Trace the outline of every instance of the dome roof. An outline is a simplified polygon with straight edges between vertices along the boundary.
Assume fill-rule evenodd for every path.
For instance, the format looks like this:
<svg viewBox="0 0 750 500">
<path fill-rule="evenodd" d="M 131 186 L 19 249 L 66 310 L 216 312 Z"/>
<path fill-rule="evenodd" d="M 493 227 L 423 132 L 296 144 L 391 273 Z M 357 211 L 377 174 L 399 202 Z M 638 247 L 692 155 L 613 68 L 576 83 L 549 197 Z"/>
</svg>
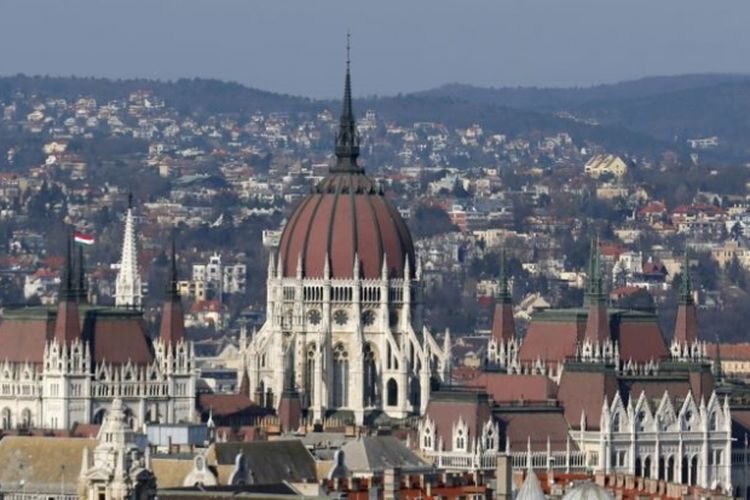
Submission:
<svg viewBox="0 0 750 500">
<path fill-rule="evenodd" d="M 359 261 L 359 278 L 380 279 L 383 265 L 387 260 L 388 276 L 400 278 L 404 276 L 405 262 L 409 263 L 410 277 L 414 276 L 415 264 L 413 243 L 408 228 L 395 207 L 384 195 L 381 187 L 371 180 L 357 163 L 359 152 L 359 139 L 352 111 L 350 73 L 347 63 L 343 108 L 335 145 L 336 161 L 328 176 L 296 207 L 282 233 L 279 249 L 283 277 L 297 277 L 297 267 L 301 264 L 303 278 L 323 278 L 328 263 L 331 278 L 340 279 L 354 278 L 355 255 Z"/>
<path fill-rule="evenodd" d="M 612 500 L 613 496 L 606 490 L 600 486 L 590 481 L 586 481 L 579 484 L 564 495 L 563 500 Z"/>
<path fill-rule="evenodd" d="M 301 261 L 303 277 L 324 278 L 325 261 L 328 256 L 331 278 L 353 278 L 355 254 L 360 262 L 360 277 L 366 279 L 380 279 L 384 260 L 386 258 L 389 277 L 404 277 L 404 263 L 408 259 L 412 277 L 415 266 L 413 243 L 408 228 L 397 210 L 372 180 L 362 173 L 332 173 L 319 184 L 313 193 L 307 196 L 293 212 L 282 234 L 279 250 L 282 261 L 283 276 L 292 277 L 297 276 L 297 264 Z"/>
</svg>

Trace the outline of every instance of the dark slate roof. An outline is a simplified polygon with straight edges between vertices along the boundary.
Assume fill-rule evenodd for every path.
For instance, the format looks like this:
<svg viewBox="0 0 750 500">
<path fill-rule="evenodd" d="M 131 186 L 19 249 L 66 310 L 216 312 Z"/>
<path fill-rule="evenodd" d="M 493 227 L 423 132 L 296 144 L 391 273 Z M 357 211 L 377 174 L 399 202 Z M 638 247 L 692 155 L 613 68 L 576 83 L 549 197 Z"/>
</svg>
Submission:
<svg viewBox="0 0 750 500">
<path fill-rule="evenodd" d="M 347 469 L 353 472 L 377 472 L 396 467 L 406 472 L 430 469 L 430 465 L 423 461 L 407 448 L 403 442 L 394 436 L 363 436 L 346 443 L 342 448 L 344 455 L 344 462 Z"/>
<path fill-rule="evenodd" d="M 285 481 L 296 482 L 302 482 L 308 480 L 317 480 L 315 460 L 300 440 L 282 440 L 278 441 L 260 441 L 244 443 L 235 442 L 217 443 L 213 447 L 218 465 L 229 465 L 234 464 L 237 453 L 242 453 L 248 470 L 251 471 L 256 484 L 267 484 L 280 483 Z"/>
</svg>

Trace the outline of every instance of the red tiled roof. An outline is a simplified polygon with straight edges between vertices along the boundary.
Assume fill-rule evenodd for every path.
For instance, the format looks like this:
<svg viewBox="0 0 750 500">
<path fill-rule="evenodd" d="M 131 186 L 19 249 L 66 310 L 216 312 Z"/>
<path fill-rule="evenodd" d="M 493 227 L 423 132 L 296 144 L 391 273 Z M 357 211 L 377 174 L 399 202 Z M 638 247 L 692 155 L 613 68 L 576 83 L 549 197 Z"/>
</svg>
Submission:
<svg viewBox="0 0 750 500">
<path fill-rule="evenodd" d="M 519 401 L 544 402 L 555 397 L 557 390 L 555 383 L 544 375 L 522 375 L 501 373 L 485 372 L 477 377 L 463 383 L 469 386 L 485 389 L 494 402 L 515 402 Z"/>
<path fill-rule="evenodd" d="M 462 418 L 468 429 L 468 438 L 470 443 L 476 437 L 481 435 L 481 428 L 492 416 L 488 400 L 480 394 L 475 392 L 462 392 L 454 394 L 450 393 L 433 394 L 427 406 L 426 414 L 435 424 L 436 435 L 442 438 L 445 449 L 451 451 L 453 442 L 452 437 L 453 426 Z"/>
<path fill-rule="evenodd" d="M 585 321 L 568 321 L 564 322 L 550 321 L 532 321 L 520 349 L 519 357 L 522 362 L 533 362 L 539 359 L 550 361 L 561 361 L 575 355 L 576 349 L 576 342 L 582 337 L 585 330 Z"/>
<path fill-rule="evenodd" d="M 546 451 L 548 436 L 552 451 L 565 451 L 570 428 L 562 412 L 545 409 L 541 411 L 532 407 L 527 411 L 514 410 L 500 413 L 499 417 L 503 425 L 505 435 L 509 438 L 511 451 L 526 451 L 529 438 L 530 438 L 532 451 Z M 572 439 L 570 445 L 572 452 L 578 449 Z M 501 442 L 501 448 L 505 444 Z"/>
<path fill-rule="evenodd" d="M 54 329 L 54 322 L 51 316 L 46 319 L 4 319 L 0 324 L 0 359 L 15 362 L 23 362 L 28 361 L 42 364 L 45 344 L 52 336 Z"/>
<path fill-rule="evenodd" d="M 409 260 L 411 274 L 415 272 L 414 249 L 410 234 L 405 223 L 394 206 L 382 193 L 372 180 L 362 174 L 345 174 L 331 174 L 319 184 L 315 192 L 303 200 L 296 208 L 283 231 L 279 246 L 284 276 L 296 277 L 298 258 L 302 257 L 302 274 L 307 277 L 322 277 L 327 257 L 329 261 L 331 276 L 337 278 L 352 277 L 355 254 L 359 257 L 362 277 L 375 280 L 380 277 L 384 254 L 391 274 L 398 277 L 403 276 L 405 259 Z"/>
<path fill-rule="evenodd" d="M 93 340 L 93 353 L 94 361 L 98 363 L 104 361 L 117 364 L 131 362 L 137 364 L 147 364 L 154 360 L 149 337 L 142 318 L 135 316 L 124 317 L 110 316 L 102 316 L 96 315 L 93 322 L 93 331 L 87 333 Z"/>
<path fill-rule="evenodd" d="M 646 321 L 632 322 L 625 320 L 621 321 L 618 326 L 619 336 L 620 358 L 624 361 L 632 360 L 639 363 L 646 362 L 651 360 L 655 361 L 668 358 L 669 352 L 658 324 L 654 318 L 654 321 Z"/>
<path fill-rule="evenodd" d="M 252 402 L 248 396 L 243 394 L 199 394 L 197 404 L 201 411 L 212 411 L 214 417 L 224 417 L 244 412 L 250 412 L 259 414 L 265 414 L 266 410 Z"/>
<path fill-rule="evenodd" d="M 618 382 L 614 373 L 602 371 L 579 371 L 565 370 L 562 374 L 557 396 L 559 401 L 563 404 L 565 417 L 570 426 L 574 428 L 580 428 L 581 412 L 585 412 L 587 429 L 599 429 L 602 406 L 605 395 L 610 402 L 618 390 Z"/>
<path fill-rule="evenodd" d="M 722 360 L 746 361 L 750 360 L 750 343 L 719 343 L 719 353 Z M 716 343 L 712 343 L 707 346 L 708 357 L 713 358 L 716 354 L 717 345 Z"/>
</svg>

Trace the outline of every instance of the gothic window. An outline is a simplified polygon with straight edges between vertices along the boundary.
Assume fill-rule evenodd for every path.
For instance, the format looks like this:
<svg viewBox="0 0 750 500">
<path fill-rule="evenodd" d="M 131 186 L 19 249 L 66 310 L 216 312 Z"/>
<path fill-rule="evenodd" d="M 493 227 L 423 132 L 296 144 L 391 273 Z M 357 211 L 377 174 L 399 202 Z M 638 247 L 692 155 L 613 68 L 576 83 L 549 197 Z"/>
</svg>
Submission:
<svg viewBox="0 0 750 500">
<path fill-rule="evenodd" d="M 30 428 L 32 424 L 31 411 L 27 408 L 22 411 L 21 416 L 21 426 L 24 428 Z"/>
<path fill-rule="evenodd" d="M 420 383 L 418 378 L 414 377 L 411 381 L 410 388 L 410 403 L 415 407 L 420 407 Z"/>
<path fill-rule="evenodd" d="M 645 417 L 645 412 L 642 410 L 638 412 L 636 419 L 636 430 L 640 432 L 644 431 Z"/>
<path fill-rule="evenodd" d="M 367 309 L 366 310 L 362 312 L 362 316 L 361 319 L 362 323 L 366 326 L 370 326 L 374 324 L 375 318 L 375 314 L 373 310 Z"/>
<path fill-rule="evenodd" d="M 364 402 L 366 407 L 377 406 L 377 376 L 375 356 L 371 343 L 366 343 L 363 349 L 364 371 Z"/>
<path fill-rule="evenodd" d="M 313 399 L 314 381 L 315 355 L 316 353 L 315 344 L 311 342 L 308 346 L 306 355 L 305 376 L 304 380 L 305 388 L 305 393 L 308 405 L 311 405 Z"/>
<path fill-rule="evenodd" d="M 684 416 L 684 429 L 688 431 L 692 431 L 693 423 L 693 414 L 691 410 L 687 410 Z"/>
<path fill-rule="evenodd" d="M 336 324 L 340 326 L 341 326 L 345 325 L 348 321 L 348 316 L 347 312 L 341 309 L 334 311 L 334 313 L 333 318 Z"/>
<path fill-rule="evenodd" d="M 346 407 L 348 402 L 348 353 L 343 345 L 339 342 L 334 349 L 333 356 L 333 407 L 337 408 Z"/>
<path fill-rule="evenodd" d="M 715 411 L 710 414 L 709 421 L 709 430 L 713 431 L 717 430 L 717 414 Z"/>
<path fill-rule="evenodd" d="M 2 428 L 3 430 L 7 430 L 11 429 L 11 410 L 8 408 L 4 408 L 2 411 Z"/>
<path fill-rule="evenodd" d="M 495 448 L 496 438 L 493 426 L 490 424 L 486 431 L 485 440 L 485 449 L 490 450 L 494 450 Z"/>
<path fill-rule="evenodd" d="M 430 429 L 426 428 L 424 432 L 423 439 L 423 449 L 428 450 L 432 450 L 433 448 L 433 437 Z"/>
<path fill-rule="evenodd" d="M 308 312 L 307 316 L 308 318 L 308 322 L 313 325 L 317 325 L 320 324 L 321 320 L 321 315 L 320 311 L 316 309 L 313 309 Z"/>
<path fill-rule="evenodd" d="M 458 428 L 456 432 L 455 443 L 455 447 L 456 451 L 465 451 L 466 447 L 466 441 L 465 430 L 462 428 Z"/>
<path fill-rule="evenodd" d="M 391 328 L 394 328 L 398 326 L 399 316 L 397 311 L 393 310 L 389 312 L 389 323 Z"/>
<path fill-rule="evenodd" d="M 612 422 L 612 432 L 620 432 L 620 416 L 619 412 L 614 414 Z"/>
<path fill-rule="evenodd" d="M 387 385 L 387 406 L 396 406 L 398 402 L 398 385 L 394 378 L 389 378 Z"/>
</svg>

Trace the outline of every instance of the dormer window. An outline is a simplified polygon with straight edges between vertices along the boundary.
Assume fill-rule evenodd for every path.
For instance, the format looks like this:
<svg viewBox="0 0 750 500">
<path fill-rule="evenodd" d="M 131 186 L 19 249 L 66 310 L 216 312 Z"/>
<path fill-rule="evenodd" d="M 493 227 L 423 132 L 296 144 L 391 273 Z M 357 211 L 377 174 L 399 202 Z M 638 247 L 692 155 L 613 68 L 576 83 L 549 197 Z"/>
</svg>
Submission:
<svg viewBox="0 0 750 500">
<path fill-rule="evenodd" d="M 466 447 L 466 438 L 464 430 L 460 428 L 456 432 L 455 445 L 456 451 L 465 451 Z"/>
</svg>

